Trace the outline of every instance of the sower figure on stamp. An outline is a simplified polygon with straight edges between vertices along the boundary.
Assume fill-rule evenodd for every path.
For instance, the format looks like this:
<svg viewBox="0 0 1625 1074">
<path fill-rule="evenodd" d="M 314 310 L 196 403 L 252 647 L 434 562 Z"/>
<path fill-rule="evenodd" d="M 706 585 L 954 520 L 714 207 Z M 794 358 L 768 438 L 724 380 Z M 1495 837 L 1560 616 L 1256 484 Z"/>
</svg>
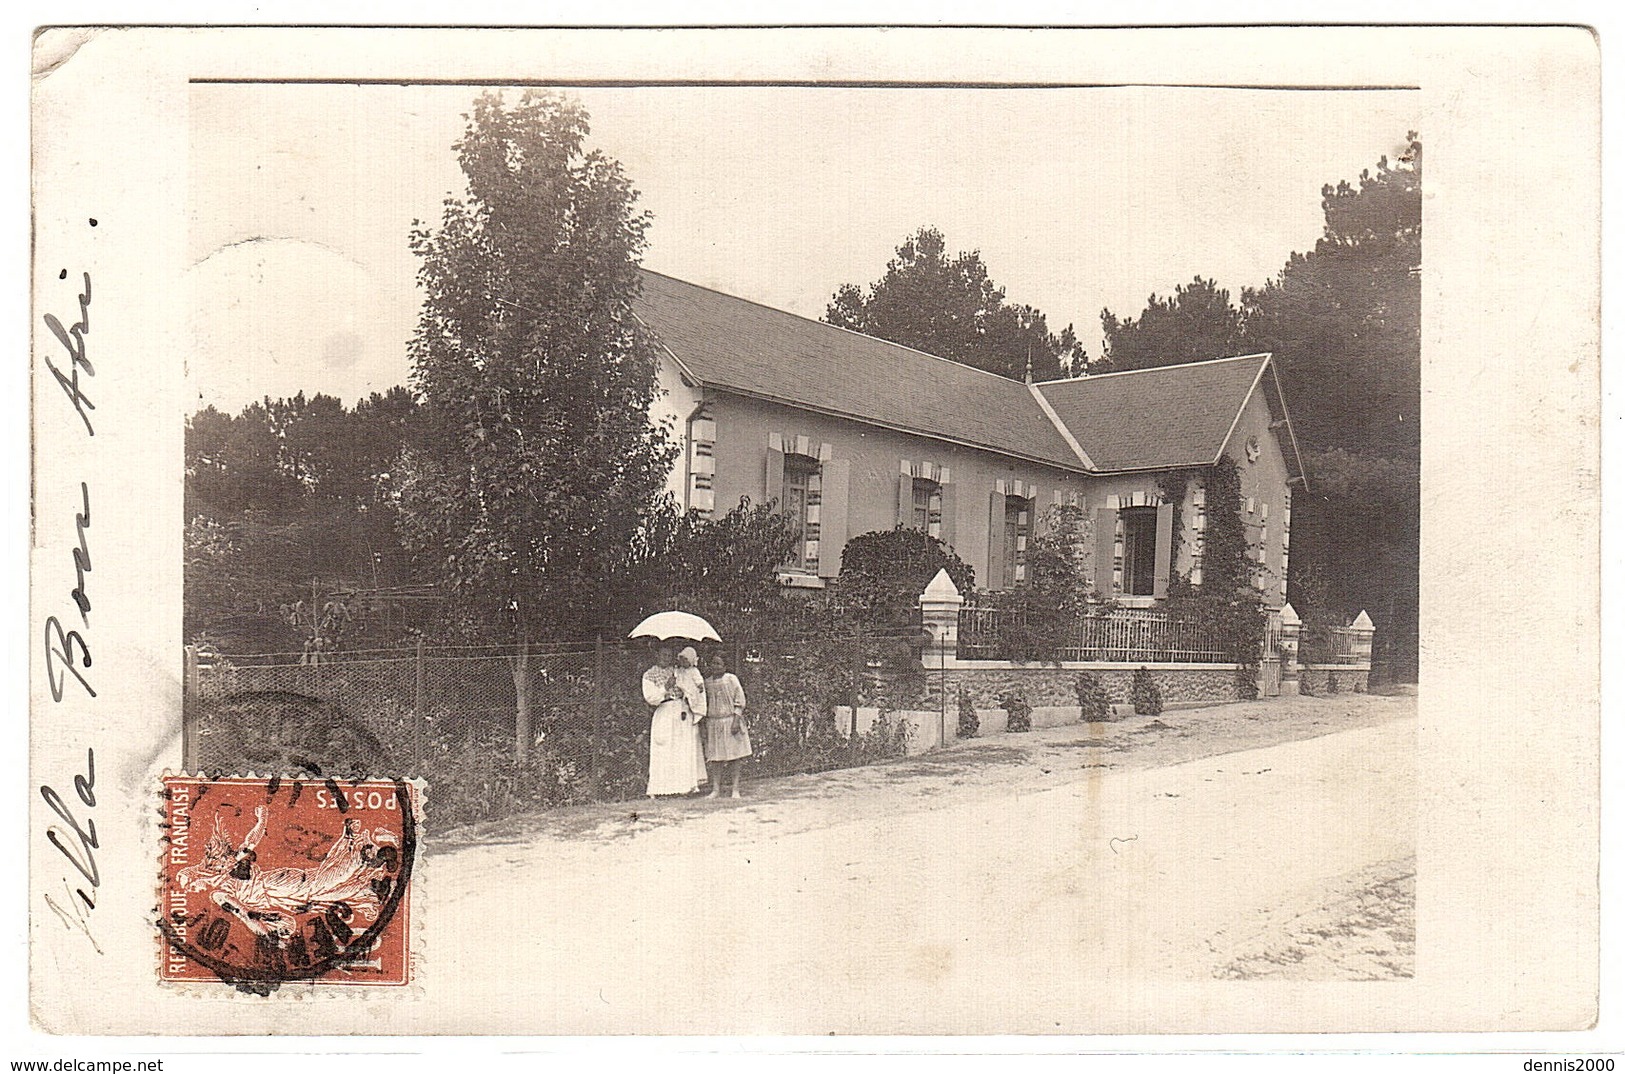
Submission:
<svg viewBox="0 0 1625 1074">
<path fill-rule="evenodd" d="M 281 947 L 298 932 L 298 915 L 343 904 L 364 919 L 376 918 L 381 897 L 373 882 L 387 877 L 392 856 L 398 859 L 399 837 L 386 830 L 360 830 L 353 819 L 345 818 L 341 836 L 332 843 L 319 865 L 312 869 L 279 868 L 263 869 L 257 865 L 257 849 L 266 832 L 266 806 L 254 807 L 256 822 L 240 846 L 233 849 L 221 821 L 221 807 L 216 809 L 213 828 L 200 864 L 181 870 L 175 879 L 183 892 L 209 889 L 212 901 L 258 936 L 271 938 Z"/>
<path fill-rule="evenodd" d="M 645 672 L 642 683 L 644 699 L 652 708 L 648 797 L 693 793 L 705 779 L 704 760 L 699 740 L 698 723 L 706 714 L 706 693 L 703 680 L 695 664 L 698 660 L 692 648 L 684 648 L 679 662 L 670 645 L 662 645 L 657 651 L 657 664 Z"/>
<path fill-rule="evenodd" d="M 707 697 L 707 717 L 703 725 L 703 736 L 706 760 L 713 766 L 711 798 L 719 797 L 725 774 L 732 772 L 732 798 L 740 798 L 739 783 L 744 759 L 751 755 L 752 749 L 744 717 L 746 699 L 739 679 L 727 670 L 721 653 L 713 653 L 706 662 L 705 688 Z"/>
</svg>

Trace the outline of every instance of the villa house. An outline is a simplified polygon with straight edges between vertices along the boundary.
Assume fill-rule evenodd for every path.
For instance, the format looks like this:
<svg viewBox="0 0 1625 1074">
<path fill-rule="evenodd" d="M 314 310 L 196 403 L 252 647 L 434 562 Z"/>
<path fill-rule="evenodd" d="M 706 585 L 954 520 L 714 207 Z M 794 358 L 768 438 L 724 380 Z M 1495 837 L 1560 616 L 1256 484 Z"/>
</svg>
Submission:
<svg viewBox="0 0 1625 1074">
<path fill-rule="evenodd" d="M 662 363 L 656 418 L 670 418 L 684 450 L 672 476 L 672 491 L 686 508 L 722 514 L 741 500 L 776 501 L 798 527 L 800 545 L 782 577 L 786 584 L 816 587 L 839 573 L 843 546 L 854 535 L 901 525 L 937 535 L 975 568 L 979 586 L 1006 589 L 1024 578 L 1026 551 L 1052 505 L 1071 504 L 1083 509 L 1086 566 L 1095 589 L 1130 606 L 1154 606 L 1176 572 L 1201 584 L 1205 499 L 1200 473 L 1226 455 L 1235 461 L 1241 477 L 1244 516 L 1265 606 L 1278 609 L 1285 601 L 1292 491 L 1303 484 L 1304 472 L 1270 355 L 1258 354 L 1145 370 L 1036 383 L 1020 382 L 645 270 L 636 314 L 660 339 Z M 1174 509 L 1158 480 L 1178 470 L 1191 473 L 1178 516 L 1185 532 L 1174 541 Z"/>
</svg>

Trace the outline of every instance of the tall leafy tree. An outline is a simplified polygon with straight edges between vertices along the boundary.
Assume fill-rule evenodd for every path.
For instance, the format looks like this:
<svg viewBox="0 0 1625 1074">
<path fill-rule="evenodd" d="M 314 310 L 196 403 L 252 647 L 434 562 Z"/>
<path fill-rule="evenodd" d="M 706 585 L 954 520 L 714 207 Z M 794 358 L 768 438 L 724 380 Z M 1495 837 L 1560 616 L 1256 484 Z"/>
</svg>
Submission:
<svg viewBox="0 0 1625 1074">
<path fill-rule="evenodd" d="M 1357 454 L 1416 459 L 1420 449 L 1420 294 L 1422 145 L 1412 131 L 1405 150 L 1394 163 L 1382 157 L 1375 173 L 1363 171 L 1356 186 L 1346 181 L 1323 187 L 1324 233 L 1310 253 L 1294 253 L 1273 281 L 1243 294 L 1248 338 L 1253 347 L 1276 353 L 1300 435 L 1318 450 L 1338 448 Z"/>
<path fill-rule="evenodd" d="M 1242 292 L 1239 306 L 1212 281 L 1198 278 L 1166 300 L 1153 295 L 1140 317 L 1122 320 L 1103 310 L 1107 360 L 1116 369 L 1141 368 L 1237 353 L 1269 351 L 1274 354 L 1310 476 L 1309 492 L 1295 497 L 1289 594 L 1301 612 L 1332 620 L 1366 609 L 1377 624 L 1379 642 L 1396 665 L 1413 671 L 1417 650 L 1419 542 L 1421 189 L 1423 148 L 1415 131 L 1408 133 L 1403 151 L 1357 178 L 1322 187 L 1324 230 L 1311 251 L 1293 254 L 1273 280 Z"/>
<path fill-rule="evenodd" d="M 1408 133 L 1404 150 L 1392 161 L 1385 157 L 1355 183 L 1342 182 L 1322 188 L 1325 230 L 1312 251 L 1293 255 L 1274 280 L 1244 295 L 1248 336 L 1254 348 L 1275 353 L 1311 474 L 1310 492 L 1294 501 L 1291 595 L 1321 593 L 1332 618 L 1367 609 L 1377 626 L 1379 652 L 1403 673 L 1414 672 L 1418 648 L 1420 500 L 1420 303 L 1422 145 L 1415 131 Z"/>
<path fill-rule="evenodd" d="M 1229 292 L 1217 285 L 1216 281 L 1198 276 L 1189 283 L 1177 286 L 1172 296 L 1162 298 L 1153 292 L 1139 318 L 1118 319 L 1108 308 L 1101 315 L 1105 344 L 1102 365 L 1109 370 L 1123 371 L 1186 363 L 1245 353 L 1242 312 L 1231 303 Z"/>
<path fill-rule="evenodd" d="M 266 402 L 268 422 L 278 445 L 280 468 L 302 488 L 329 496 L 352 497 L 359 491 L 350 477 L 350 461 L 354 437 L 353 415 L 333 396 L 317 393 L 308 398 L 302 391 L 291 398 Z"/>
<path fill-rule="evenodd" d="M 1086 355 L 1070 324 L 1058 335 L 1049 331 L 1045 314 L 1031 306 L 1006 302 L 1004 289 L 993 283 L 978 250 L 948 255 L 944 233 L 932 227 L 922 227 L 899 246 L 883 277 L 864 289 L 849 283 L 838 288 L 826 310 L 827 322 L 1012 378 L 1022 378 L 1030 367 L 1033 379 L 1052 379 L 1082 365 Z"/>
<path fill-rule="evenodd" d="M 359 400 L 354 408 L 355 434 L 351 449 L 351 471 L 366 488 L 376 493 L 390 488 L 391 473 L 404 444 L 410 440 L 418 411 L 417 403 L 410 390 L 403 386 L 396 386 L 383 393 L 374 392 L 366 398 Z"/>
<path fill-rule="evenodd" d="M 1275 354 L 1300 440 L 1315 450 L 1342 449 L 1350 453 L 1416 459 L 1419 451 L 1421 171 L 1422 146 L 1415 132 L 1410 132 L 1404 152 L 1392 162 L 1382 157 L 1375 172 L 1363 171 L 1357 184 L 1344 181 L 1322 187 L 1325 230 L 1312 251 L 1292 254 L 1277 276 L 1261 287 L 1244 289 L 1237 304 L 1214 280 L 1197 277 L 1167 297 L 1152 296 L 1138 317 L 1121 318 L 1102 310 L 1106 363 L 1116 370 L 1147 368 L 1265 350 Z"/>
<path fill-rule="evenodd" d="M 428 577 L 442 585 L 455 621 L 476 637 L 521 645 L 513 666 L 519 703 L 515 743 L 522 759 L 530 744 L 526 643 L 588 633 L 611 613 L 615 581 L 624 578 L 647 541 L 646 520 L 656 511 L 675 451 L 667 431 L 649 424 L 649 406 L 656 393 L 657 351 L 632 312 L 649 215 L 635 208 L 636 192 L 616 161 L 586 146 L 590 117 L 578 102 L 558 95 L 527 92 L 512 107 L 497 93 L 478 98 L 455 150 L 467 184 L 464 196 L 446 199 L 438 228 L 414 227 L 411 237 L 424 302 L 410 349 L 413 383 L 424 407 L 424 429 L 399 474 L 403 533 Z"/>
</svg>

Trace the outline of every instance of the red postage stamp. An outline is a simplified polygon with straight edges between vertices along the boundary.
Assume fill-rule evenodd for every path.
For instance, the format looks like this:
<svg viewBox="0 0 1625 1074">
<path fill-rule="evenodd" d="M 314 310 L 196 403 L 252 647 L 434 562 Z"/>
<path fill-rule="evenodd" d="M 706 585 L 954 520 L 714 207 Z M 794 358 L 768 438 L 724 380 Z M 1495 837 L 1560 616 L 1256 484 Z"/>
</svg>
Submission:
<svg viewBox="0 0 1625 1074">
<path fill-rule="evenodd" d="M 405 780 L 164 776 L 165 826 L 157 924 L 161 939 L 160 979 L 181 982 L 223 982 L 262 993 L 293 981 L 359 986 L 405 986 L 411 975 L 411 880 L 419 835 L 421 787 Z"/>
</svg>

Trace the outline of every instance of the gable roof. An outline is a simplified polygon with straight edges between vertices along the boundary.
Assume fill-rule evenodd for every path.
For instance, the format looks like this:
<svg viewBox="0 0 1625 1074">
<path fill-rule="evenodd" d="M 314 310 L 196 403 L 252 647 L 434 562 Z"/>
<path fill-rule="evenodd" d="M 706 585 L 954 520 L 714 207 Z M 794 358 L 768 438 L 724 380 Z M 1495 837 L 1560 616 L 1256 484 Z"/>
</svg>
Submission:
<svg viewBox="0 0 1625 1074">
<path fill-rule="evenodd" d="M 1104 473 L 1206 465 L 1216 462 L 1252 393 L 1267 381 L 1271 412 L 1286 417 L 1269 354 L 1263 354 L 1029 384 L 645 270 L 634 309 L 690 379 L 706 386 L 1081 472 Z M 1289 424 L 1282 445 L 1291 474 L 1302 474 Z"/>
<path fill-rule="evenodd" d="M 1100 469 L 1110 471 L 1169 468 L 1210 464 L 1217 461 L 1242 410 L 1270 363 L 1270 355 L 1258 354 L 1042 383 L 1036 386 Z"/>
<path fill-rule="evenodd" d="M 642 294 L 633 307 L 639 316 L 701 384 L 1066 468 L 1084 469 L 1083 463 L 1031 397 L 1026 384 L 905 347 L 644 270 Z"/>
</svg>

